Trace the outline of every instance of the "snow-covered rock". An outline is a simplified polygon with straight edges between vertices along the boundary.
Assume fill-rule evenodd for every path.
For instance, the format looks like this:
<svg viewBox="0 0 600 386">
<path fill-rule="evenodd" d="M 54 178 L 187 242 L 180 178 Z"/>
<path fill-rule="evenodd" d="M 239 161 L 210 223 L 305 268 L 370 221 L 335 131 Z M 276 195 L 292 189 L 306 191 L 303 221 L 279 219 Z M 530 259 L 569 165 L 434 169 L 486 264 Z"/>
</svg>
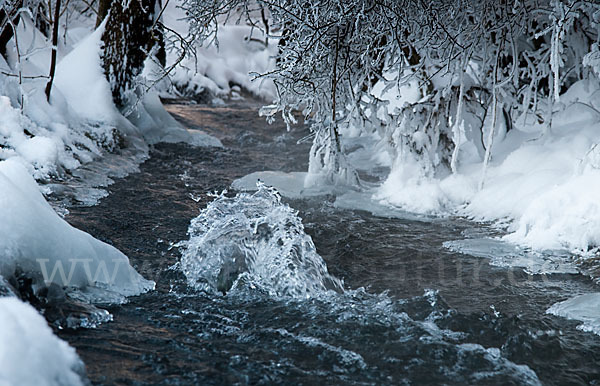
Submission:
<svg viewBox="0 0 600 386">
<path fill-rule="evenodd" d="M 13 297 L 0 297 L 0 385 L 47 386 L 59 386 L 82 385 L 83 364 L 72 347 L 54 335 L 44 318 L 31 306 Z"/>
</svg>

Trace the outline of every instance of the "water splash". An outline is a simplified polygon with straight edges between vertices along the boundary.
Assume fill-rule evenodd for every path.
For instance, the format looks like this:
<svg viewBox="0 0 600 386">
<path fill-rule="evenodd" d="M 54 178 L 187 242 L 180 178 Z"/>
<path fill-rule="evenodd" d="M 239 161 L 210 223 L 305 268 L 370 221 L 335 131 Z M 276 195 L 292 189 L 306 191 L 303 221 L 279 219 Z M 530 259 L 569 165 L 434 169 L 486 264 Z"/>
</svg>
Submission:
<svg viewBox="0 0 600 386">
<path fill-rule="evenodd" d="M 328 273 L 325 262 L 318 254 L 310 236 L 305 233 L 303 225 L 297 211 L 282 203 L 279 193 L 274 189 L 259 182 L 257 186 L 258 190 L 254 194 L 241 193 L 233 197 L 227 197 L 225 192 L 218 196 L 192 221 L 188 231 L 190 238 L 184 245 L 181 267 L 188 280 L 188 284 L 197 289 L 215 293 L 220 292 L 225 293 L 240 286 L 247 286 L 267 293 L 273 296 L 284 296 L 296 298 L 308 298 L 322 293 L 328 290 L 343 292 L 343 282 Z"/>
</svg>

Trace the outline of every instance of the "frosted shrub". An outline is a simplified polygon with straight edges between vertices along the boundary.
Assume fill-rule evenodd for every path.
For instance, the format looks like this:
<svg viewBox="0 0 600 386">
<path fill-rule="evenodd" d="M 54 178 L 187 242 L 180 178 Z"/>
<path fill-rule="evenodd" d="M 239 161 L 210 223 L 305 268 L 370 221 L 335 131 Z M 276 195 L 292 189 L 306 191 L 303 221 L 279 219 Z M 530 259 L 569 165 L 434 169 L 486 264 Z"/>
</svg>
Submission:
<svg viewBox="0 0 600 386">
<path fill-rule="evenodd" d="M 333 183 L 358 184 L 358 178 L 352 166 L 346 161 L 340 136 L 351 127 L 360 134 L 378 133 L 385 143 L 381 148 L 398 158 L 404 152 L 410 152 L 419 159 L 425 174 L 430 176 L 459 168 L 460 146 L 468 141 L 478 150 L 485 167 L 491 158 L 494 138 L 510 130 L 517 117 L 524 115 L 550 130 L 560 94 L 576 81 L 592 76 L 592 71 L 598 71 L 597 47 L 600 4 L 588 1 L 531 0 L 508 2 L 480 0 L 420 2 L 415 0 L 349 1 L 242 0 L 205 2 L 196 0 L 184 0 L 183 6 L 190 18 L 192 34 L 201 39 L 215 39 L 219 23 L 229 20 L 243 21 L 260 27 L 255 16 L 258 9 L 268 9 L 272 31 L 281 36 L 276 68 L 272 72 L 262 75 L 273 79 L 278 89 L 278 99 L 263 112 L 270 117 L 279 112 L 288 124 L 295 122 L 291 111 L 298 110 L 312 122 L 313 144 L 310 155 L 310 183 Z M 388 111 L 387 103 L 372 91 L 377 83 L 384 85 L 384 91 L 394 88 L 416 87 L 419 96 L 415 102 L 408 102 L 394 111 Z"/>
</svg>

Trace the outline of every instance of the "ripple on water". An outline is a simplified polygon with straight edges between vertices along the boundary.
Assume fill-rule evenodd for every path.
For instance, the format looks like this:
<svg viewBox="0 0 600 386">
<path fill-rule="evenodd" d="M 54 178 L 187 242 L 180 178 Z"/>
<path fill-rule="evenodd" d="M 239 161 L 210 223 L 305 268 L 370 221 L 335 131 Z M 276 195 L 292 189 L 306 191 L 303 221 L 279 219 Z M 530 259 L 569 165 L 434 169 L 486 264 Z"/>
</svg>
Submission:
<svg viewBox="0 0 600 386">
<path fill-rule="evenodd" d="M 229 371 L 248 373 L 250 367 L 262 367 L 256 374 L 282 375 L 270 381 L 289 381 L 296 376 L 330 377 L 338 381 L 351 381 L 412 383 L 416 381 L 466 383 L 495 382 L 536 385 L 540 383 L 534 371 L 525 365 L 514 363 L 505 357 L 499 347 L 486 347 L 466 341 L 465 334 L 437 326 L 440 322 L 455 315 L 436 291 L 429 290 L 422 296 L 401 300 L 393 299 L 385 293 L 374 295 L 363 289 L 342 289 L 342 282 L 329 274 L 322 258 L 317 254 L 311 239 L 305 232 L 297 212 L 282 202 L 275 190 L 261 184 L 255 194 L 242 193 L 230 198 L 222 193 L 193 220 L 189 230 L 190 239 L 183 243 L 183 257 L 180 265 L 191 287 L 198 290 L 198 299 L 211 299 L 199 309 L 187 307 L 181 313 L 194 319 L 196 337 L 213 343 L 223 338 L 235 339 L 237 346 L 225 345 L 223 355 L 231 355 Z M 247 356 L 248 346 L 255 346 L 253 358 Z"/>
</svg>

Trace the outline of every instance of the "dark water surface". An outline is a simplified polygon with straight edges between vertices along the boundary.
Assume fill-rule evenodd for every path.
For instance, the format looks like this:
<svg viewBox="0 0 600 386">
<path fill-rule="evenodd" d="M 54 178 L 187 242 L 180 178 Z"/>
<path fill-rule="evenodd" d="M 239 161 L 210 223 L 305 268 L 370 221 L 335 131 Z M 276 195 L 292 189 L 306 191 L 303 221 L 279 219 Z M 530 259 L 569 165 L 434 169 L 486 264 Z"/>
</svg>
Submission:
<svg viewBox="0 0 600 386">
<path fill-rule="evenodd" d="M 268 296 L 250 286 L 220 296 L 189 289 L 184 275 L 175 265 L 181 256 L 177 243 L 188 238 L 186 233 L 190 222 L 211 199 L 206 193 L 228 188 L 234 179 L 258 170 L 306 171 L 309 144 L 295 145 L 306 133 L 302 126 L 287 134 L 281 125 L 268 126 L 256 114 L 257 105 L 243 102 L 223 108 L 194 105 L 169 105 L 169 109 L 182 123 L 205 130 L 221 139 L 226 148 L 194 148 L 181 144 L 160 144 L 154 147 L 148 160 L 140 166 L 140 171 L 116 182 L 107 189 L 111 194 L 92 207 L 71 205 L 67 221 L 122 250 L 142 275 L 157 282 L 157 291 L 130 299 L 129 304 L 107 307 L 115 319 L 94 329 L 62 330 L 57 333 L 78 350 L 93 384 L 270 384 L 274 383 L 327 384 L 600 384 L 600 337 L 576 330 L 577 323 L 545 314 L 545 310 L 556 302 L 578 294 L 598 291 L 592 281 L 580 275 L 526 275 L 522 270 L 490 266 L 486 259 L 454 253 L 443 247 L 443 242 L 492 232 L 483 226 L 459 219 L 421 221 L 378 218 L 365 212 L 335 209 L 330 198 L 285 201 L 298 211 L 308 232 L 332 274 L 345 281 L 346 293 L 326 292 L 307 300 Z"/>
</svg>

